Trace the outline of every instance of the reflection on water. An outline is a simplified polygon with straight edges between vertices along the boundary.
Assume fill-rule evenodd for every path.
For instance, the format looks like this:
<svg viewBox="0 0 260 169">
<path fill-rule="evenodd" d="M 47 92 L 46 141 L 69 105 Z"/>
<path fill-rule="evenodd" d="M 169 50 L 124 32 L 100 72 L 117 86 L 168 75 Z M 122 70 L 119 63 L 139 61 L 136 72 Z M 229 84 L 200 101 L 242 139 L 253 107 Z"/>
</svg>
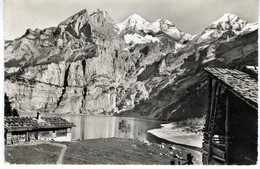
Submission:
<svg viewBox="0 0 260 169">
<path fill-rule="evenodd" d="M 75 140 L 79 139 L 81 140 L 85 139 L 104 138 L 110 138 L 114 137 L 119 138 L 128 138 L 142 141 L 147 140 L 153 142 L 158 142 L 154 136 L 147 132 L 148 130 L 156 128 L 160 128 L 160 122 L 152 120 L 147 120 L 135 118 L 126 117 L 104 116 L 92 116 L 72 114 L 42 114 L 42 116 L 47 116 L 49 117 L 54 116 L 58 116 L 62 117 L 68 121 L 73 123 L 77 126 L 72 128 L 72 139 Z M 118 129 L 119 123 L 122 119 L 126 119 L 128 124 L 131 124 L 131 133 L 123 133 Z M 33 115 L 24 113 L 20 116 L 31 116 Z"/>
</svg>

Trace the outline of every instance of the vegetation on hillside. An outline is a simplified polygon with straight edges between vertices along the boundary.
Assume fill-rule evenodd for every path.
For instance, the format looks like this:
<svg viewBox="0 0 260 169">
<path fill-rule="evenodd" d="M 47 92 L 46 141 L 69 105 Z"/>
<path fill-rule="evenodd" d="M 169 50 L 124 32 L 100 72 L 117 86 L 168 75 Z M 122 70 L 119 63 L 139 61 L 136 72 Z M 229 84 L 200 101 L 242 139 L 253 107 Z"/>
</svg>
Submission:
<svg viewBox="0 0 260 169">
<path fill-rule="evenodd" d="M 127 120 L 123 119 L 119 122 L 119 124 L 118 129 L 122 132 L 127 134 L 127 133 L 131 132 L 131 124 L 128 124 Z"/>
<path fill-rule="evenodd" d="M 19 116 L 17 109 L 12 108 L 11 105 L 11 101 L 10 103 L 9 98 L 5 92 L 4 99 L 4 110 L 5 108 L 4 116 Z"/>
<path fill-rule="evenodd" d="M 173 124 L 177 125 L 173 128 L 184 128 L 183 131 L 189 132 L 193 132 L 197 133 L 198 132 L 202 132 L 203 126 L 204 128 L 205 120 L 205 116 L 201 117 L 203 118 L 192 118 L 180 121 L 178 121 Z"/>
</svg>

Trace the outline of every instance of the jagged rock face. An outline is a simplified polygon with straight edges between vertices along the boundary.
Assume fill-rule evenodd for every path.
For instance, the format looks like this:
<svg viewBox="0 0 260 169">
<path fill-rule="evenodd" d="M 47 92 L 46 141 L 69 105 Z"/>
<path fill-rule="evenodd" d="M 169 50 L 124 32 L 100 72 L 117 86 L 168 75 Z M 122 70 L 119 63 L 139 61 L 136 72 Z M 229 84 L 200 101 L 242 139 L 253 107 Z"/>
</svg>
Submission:
<svg viewBox="0 0 260 169">
<path fill-rule="evenodd" d="M 179 120 L 190 117 L 196 117 L 204 115 L 206 111 L 207 94 L 206 90 L 207 86 L 206 82 L 207 78 L 203 70 L 204 67 L 226 67 L 241 70 L 244 65 L 257 65 L 258 57 L 258 47 L 257 43 L 258 35 L 258 31 L 254 29 L 254 31 L 244 31 L 236 35 L 228 37 L 220 36 L 222 37 L 212 42 L 201 42 L 196 41 L 191 43 L 181 50 L 176 54 L 169 54 L 161 60 L 159 71 L 159 74 L 167 76 L 150 92 L 150 97 L 137 106 L 131 111 L 145 114 L 162 119 L 175 120 Z"/>
<path fill-rule="evenodd" d="M 208 27 L 200 34 L 196 36 L 192 36 L 181 31 L 168 20 L 158 20 L 152 23 L 146 21 L 138 15 L 131 16 L 122 23 L 117 26 L 107 13 L 99 10 L 90 15 L 84 10 L 53 27 L 42 30 L 27 30 L 23 36 L 5 44 L 5 91 L 12 102 L 12 106 L 21 111 L 34 112 L 36 111 L 54 113 L 116 114 L 135 113 L 165 120 L 178 119 L 201 116 L 205 113 L 206 79 L 203 68 L 209 66 L 239 68 L 246 64 L 257 65 L 257 34 L 258 28 L 257 24 L 250 24 L 231 14 L 227 14 Z"/>
</svg>

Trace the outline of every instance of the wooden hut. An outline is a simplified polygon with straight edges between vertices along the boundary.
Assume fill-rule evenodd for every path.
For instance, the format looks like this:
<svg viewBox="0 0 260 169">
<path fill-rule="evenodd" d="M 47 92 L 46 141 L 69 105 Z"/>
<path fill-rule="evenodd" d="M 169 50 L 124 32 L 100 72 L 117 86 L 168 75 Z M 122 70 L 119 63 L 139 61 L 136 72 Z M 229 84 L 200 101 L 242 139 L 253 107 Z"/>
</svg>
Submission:
<svg viewBox="0 0 260 169">
<path fill-rule="evenodd" d="M 204 131 L 203 148 L 203 164 L 213 164 L 220 165 L 224 164 L 233 165 L 231 164 L 243 165 L 256 164 L 257 158 L 257 140 L 258 108 L 258 92 L 257 67 L 246 67 L 243 72 L 237 70 L 214 68 L 205 68 L 205 70 L 208 74 L 208 103 L 206 119 Z"/>
<path fill-rule="evenodd" d="M 73 123 L 71 123 L 60 117 L 41 117 L 39 112 L 38 114 L 37 112 L 37 116 L 36 118 L 32 117 L 16 117 L 8 116 L 10 117 L 5 117 L 5 144 L 9 145 L 12 144 L 16 144 L 20 143 L 29 142 L 33 140 L 45 140 L 66 141 L 71 141 L 71 128 L 75 126 Z"/>
</svg>

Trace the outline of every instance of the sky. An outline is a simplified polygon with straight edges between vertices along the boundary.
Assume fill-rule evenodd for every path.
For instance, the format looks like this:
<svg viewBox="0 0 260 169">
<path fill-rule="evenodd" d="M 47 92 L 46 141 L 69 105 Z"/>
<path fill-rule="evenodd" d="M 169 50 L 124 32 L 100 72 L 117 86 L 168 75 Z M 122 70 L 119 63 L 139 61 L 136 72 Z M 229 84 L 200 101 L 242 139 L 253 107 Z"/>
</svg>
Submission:
<svg viewBox="0 0 260 169">
<path fill-rule="evenodd" d="M 11 40 L 21 36 L 25 33 L 26 29 L 30 28 L 34 30 L 36 28 L 42 29 L 58 25 L 62 21 L 83 9 L 87 9 L 88 13 L 91 14 L 99 8 L 101 10 L 107 11 L 112 18 L 118 23 L 123 22 L 126 18 L 135 13 L 141 16 L 151 22 L 160 19 L 167 19 L 173 22 L 177 27 L 183 31 L 194 35 L 203 31 L 204 28 L 219 18 L 225 13 L 233 13 L 237 15 L 241 18 L 250 22 L 258 22 L 258 0 L 4 0 L 4 24 L 5 28 L 4 30 L 5 40 Z"/>
</svg>

